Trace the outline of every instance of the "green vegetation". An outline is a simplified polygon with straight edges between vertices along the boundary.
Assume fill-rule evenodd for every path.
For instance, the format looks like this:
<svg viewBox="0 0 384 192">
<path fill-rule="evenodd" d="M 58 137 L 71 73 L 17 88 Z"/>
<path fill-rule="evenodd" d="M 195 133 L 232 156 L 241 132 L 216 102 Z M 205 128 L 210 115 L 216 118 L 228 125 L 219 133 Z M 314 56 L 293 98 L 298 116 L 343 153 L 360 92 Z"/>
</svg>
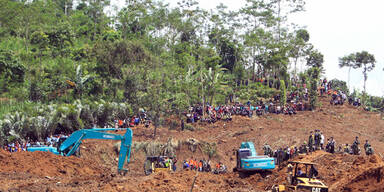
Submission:
<svg viewBox="0 0 384 192">
<path fill-rule="evenodd" d="M 315 67 L 309 69 L 310 77 L 311 75 L 310 86 L 309 96 L 310 102 L 310 107 L 312 110 L 316 109 L 316 108 L 318 104 L 318 84 L 320 71 L 319 68 Z"/>
<path fill-rule="evenodd" d="M 95 124 L 102 126 L 111 122 L 115 118 L 122 118 L 137 112 L 141 108 L 147 110 L 155 126 L 154 137 L 156 133 L 156 128 L 164 122 L 162 118 L 165 114 L 173 114 L 180 117 L 182 113 L 189 105 L 199 103 L 224 104 L 232 98 L 238 101 L 257 101 L 261 98 L 269 98 L 279 93 L 280 79 L 291 89 L 291 78 L 297 74 L 296 65 L 299 60 L 306 59 L 308 66 L 322 69 L 323 55 L 309 43 L 310 34 L 305 29 L 298 26 L 293 27 L 287 20 L 288 15 L 304 10 L 304 1 L 286 1 L 287 6 L 280 6 L 282 1 L 248 0 L 246 5 L 236 12 L 228 10 L 223 4 L 211 11 L 198 8 L 197 3 L 192 0 L 181 1 L 177 7 L 171 7 L 156 0 L 144 0 L 130 1 L 113 15 L 107 15 L 105 11 L 113 9 L 109 1 L 99 1 L 83 0 L 76 3 L 72 0 L 52 0 L 18 1 L 0 0 L 0 135 L 0 143 L 9 137 L 41 139 L 49 134 L 89 127 Z M 300 73 L 304 78 L 302 83 L 308 83 L 308 73 Z M 289 68 L 295 70 L 290 75 Z"/>
<path fill-rule="evenodd" d="M 363 93 L 364 95 L 364 99 L 366 95 L 366 82 L 368 78 L 368 72 L 372 71 L 374 69 L 376 61 L 374 55 L 371 54 L 366 51 L 361 51 L 363 52 L 359 52 L 353 53 L 347 56 L 345 56 L 339 59 L 339 66 L 342 67 L 349 67 L 349 72 L 352 66 L 353 69 L 361 68 L 364 70 L 362 71 L 364 78 L 364 89 Z"/>
<path fill-rule="evenodd" d="M 280 80 L 280 104 L 283 106 L 285 106 L 287 102 L 287 98 L 286 97 L 287 95 L 286 90 L 286 86 L 284 80 Z"/>
</svg>

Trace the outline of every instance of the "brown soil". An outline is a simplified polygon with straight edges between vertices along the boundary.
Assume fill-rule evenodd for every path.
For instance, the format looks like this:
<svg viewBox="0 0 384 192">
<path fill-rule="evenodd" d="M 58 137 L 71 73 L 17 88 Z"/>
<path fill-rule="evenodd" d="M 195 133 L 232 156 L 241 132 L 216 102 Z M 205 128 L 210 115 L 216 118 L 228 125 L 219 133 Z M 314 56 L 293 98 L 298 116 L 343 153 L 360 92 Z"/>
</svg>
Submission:
<svg viewBox="0 0 384 192">
<path fill-rule="evenodd" d="M 156 140 L 164 142 L 169 138 L 181 141 L 191 138 L 206 142 L 217 144 L 217 157 L 212 159 L 213 163 L 220 161 L 228 166 L 229 173 L 222 175 L 216 175 L 209 173 L 198 173 L 193 191 L 268 191 L 273 184 L 285 183 L 286 169 L 274 170 L 270 173 L 262 174 L 257 173 L 249 176 L 240 175 L 231 171 L 235 164 L 234 152 L 239 146 L 242 141 L 253 141 L 260 151 L 264 143 L 270 144 L 273 148 L 298 145 L 307 139 L 309 130 L 319 129 L 328 137 L 333 136 L 338 144 L 351 143 L 356 135 L 362 143 L 368 138 L 374 148 L 376 155 L 368 157 L 364 155 L 356 156 L 341 154 L 331 154 L 321 151 L 310 154 L 296 157 L 298 159 L 317 163 L 320 177 L 329 187 L 330 191 L 384 191 L 383 183 L 384 165 L 381 155 L 384 151 L 384 135 L 383 131 L 384 123 L 379 114 L 367 112 L 350 106 L 329 106 L 328 99 L 323 98 L 322 106 L 315 112 L 299 112 L 296 116 L 278 115 L 272 115 L 250 118 L 235 116 L 232 122 L 219 122 L 215 124 L 201 125 L 203 124 L 193 125 L 198 129 L 194 132 L 188 131 L 170 130 L 166 128 L 159 128 Z M 133 151 L 130 164 L 126 167 L 130 170 L 126 176 L 117 175 L 117 153 L 113 150 L 115 141 L 87 140 L 81 146 L 82 157 L 63 157 L 44 152 L 24 152 L 10 154 L 0 150 L 0 191 L 163 191 L 189 191 L 197 172 L 179 170 L 174 173 L 157 173 L 145 177 L 142 170 L 145 154 L 141 151 Z M 184 145 L 177 150 L 178 165 L 180 169 L 182 160 L 192 157 L 199 159 L 208 158 L 200 147 L 194 154 Z M 133 141 L 135 142 L 151 140 L 153 129 L 145 128 L 140 126 L 133 129 L 134 134 Z"/>
</svg>

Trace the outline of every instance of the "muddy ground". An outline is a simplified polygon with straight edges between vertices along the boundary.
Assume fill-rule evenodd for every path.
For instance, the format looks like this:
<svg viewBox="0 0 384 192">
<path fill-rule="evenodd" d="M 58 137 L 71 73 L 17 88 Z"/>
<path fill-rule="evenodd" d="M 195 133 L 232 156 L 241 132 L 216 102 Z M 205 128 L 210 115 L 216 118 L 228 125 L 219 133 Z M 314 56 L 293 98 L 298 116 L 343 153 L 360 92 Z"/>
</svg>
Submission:
<svg viewBox="0 0 384 192">
<path fill-rule="evenodd" d="M 316 111 L 299 112 L 293 116 L 271 114 L 260 117 L 255 116 L 251 118 L 235 116 L 232 122 L 220 122 L 213 124 L 195 124 L 196 131 L 189 131 L 171 130 L 166 127 L 159 128 L 156 141 L 165 142 L 170 138 L 179 143 L 194 138 L 200 142 L 217 143 L 217 155 L 211 159 L 213 163 L 220 161 L 228 166 L 229 173 L 222 175 L 216 175 L 209 173 L 201 173 L 180 170 L 182 160 L 192 157 L 197 159 L 208 158 L 203 149 L 199 148 L 193 153 L 185 144 L 180 144 L 176 154 L 179 160 L 177 164 L 179 169 L 174 173 L 158 173 L 148 176 L 144 176 L 143 167 L 145 156 L 144 151 L 133 149 L 130 164 L 126 166 L 129 170 L 126 176 L 117 175 L 117 155 L 114 149 L 116 141 L 86 140 L 81 147 L 82 154 L 81 158 L 73 157 L 63 157 L 44 152 L 24 152 L 11 154 L 3 151 L 0 152 L 0 191 L 165 191 L 189 191 L 195 176 L 197 177 L 193 191 L 269 191 L 273 184 L 285 183 L 286 169 L 277 169 L 268 174 L 255 174 L 247 176 L 240 175 L 231 171 L 235 164 L 235 157 L 234 152 L 239 146 L 242 141 L 253 141 L 260 152 L 264 143 L 270 144 L 273 148 L 300 145 L 307 139 L 310 130 L 319 129 L 323 132 L 326 138 L 333 136 L 338 145 L 346 143 L 352 144 L 355 136 L 359 136 L 361 144 L 368 138 L 374 148 L 376 155 L 368 157 L 364 155 L 356 156 L 344 154 L 331 154 L 321 151 L 296 157 L 298 159 L 317 163 L 320 177 L 329 187 L 330 191 L 384 191 L 383 170 L 384 163 L 381 155 L 384 151 L 384 122 L 379 114 L 365 111 L 349 106 L 329 106 L 327 98 L 322 98 L 322 106 Z M 133 128 L 134 135 L 133 142 L 144 142 L 152 140 L 153 128 L 145 128 L 140 126 Z"/>
</svg>

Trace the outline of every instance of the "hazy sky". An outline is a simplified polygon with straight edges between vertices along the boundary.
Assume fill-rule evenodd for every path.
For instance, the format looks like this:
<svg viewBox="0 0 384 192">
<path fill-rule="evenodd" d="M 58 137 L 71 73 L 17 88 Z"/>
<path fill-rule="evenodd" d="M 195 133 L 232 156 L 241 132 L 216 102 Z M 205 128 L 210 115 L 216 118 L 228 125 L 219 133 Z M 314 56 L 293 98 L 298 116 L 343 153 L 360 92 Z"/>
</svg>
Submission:
<svg viewBox="0 0 384 192">
<path fill-rule="evenodd" d="M 310 34 L 310 41 L 324 56 L 325 61 L 324 64 L 326 70 L 325 75 L 328 79 L 336 78 L 347 81 L 348 77 L 348 70 L 338 68 L 338 58 L 351 53 L 364 50 L 374 54 L 377 62 L 375 69 L 368 74 L 367 89 L 368 93 L 373 95 L 380 96 L 384 95 L 384 21 L 384 0 L 306 0 L 305 12 L 297 14 L 290 18 L 291 22 L 305 26 Z M 201 8 L 208 9 L 213 9 L 221 3 L 228 6 L 231 9 L 237 9 L 241 7 L 245 4 L 245 0 L 197 0 Z M 351 88 L 363 89 L 363 80 L 362 69 L 351 69 Z M 179 0 L 165 0 L 165 2 L 169 2 L 171 6 L 175 6 Z"/>
</svg>

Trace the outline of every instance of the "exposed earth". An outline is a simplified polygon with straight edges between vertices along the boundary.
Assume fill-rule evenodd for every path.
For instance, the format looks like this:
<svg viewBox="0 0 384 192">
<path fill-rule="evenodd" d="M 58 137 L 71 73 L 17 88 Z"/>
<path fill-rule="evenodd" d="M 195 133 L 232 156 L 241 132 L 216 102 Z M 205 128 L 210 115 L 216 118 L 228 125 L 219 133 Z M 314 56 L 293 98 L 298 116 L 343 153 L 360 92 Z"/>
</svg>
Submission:
<svg viewBox="0 0 384 192">
<path fill-rule="evenodd" d="M 274 184 L 285 183 L 286 169 L 276 169 L 268 174 L 262 174 L 256 173 L 245 177 L 231 171 L 235 164 L 235 157 L 234 153 L 242 141 L 253 141 L 261 153 L 263 144 L 268 143 L 273 148 L 300 145 L 307 139 L 310 130 L 319 129 L 323 132 L 326 138 L 333 136 L 338 144 L 353 143 L 354 137 L 358 135 L 361 143 L 368 139 L 376 152 L 374 156 L 339 154 L 330 154 L 323 151 L 319 151 L 306 155 L 300 155 L 295 159 L 317 163 L 320 177 L 329 187 L 329 191 L 384 191 L 384 164 L 382 156 L 384 152 L 384 121 L 378 113 L 367 112 L 351 106 L 329 106 L 328 99 L 322 98 L 322 105 L 316 112 L 309 111 L 301 112 L 293 116 L 272 114 L 260 117 L 249 117 L 234 116 L 233 122 L 218 122 L 214 124 L 195 124 L 196 131 L 187 131 L 171 130 L 167 127 L 158 128 L 157 142 L 166 142 L 170 137 L 177 146 L 178 170 L 174 173 L 161 172 L 145 176 L 143 170 L 145 153 L 137 148 L 133 148 L 130 163 L 126 166 L 130 171 L 124 176 L 117 174 L 117 155 L 115 149 L 115 142 L 98 140 L 87 140 L 81 145 L 82 157 L 62 157 L 46 152 L 28 152 L 10 153 L 0 150 L 0 191 L 165 191 L 189 191 L 195 176 L 197 176 L 193 191 L 269 191 Z M 208 158 L 203 149 L 198 147 L 193 153 L 185 142 L 191 138 L 206 143 L 216 143 L 217 149 L 217 156 L 212 158 L 212 162 L 220 161 L 227 165 L 229 172 L 222 175 L 180 170 L 182 160 L 192 157 L 197 159 Z M 133 128 L 133 143 L 147 142 L 152 139 L 153 128 L 145 128 L 141 126 Z"/>
</svg>

